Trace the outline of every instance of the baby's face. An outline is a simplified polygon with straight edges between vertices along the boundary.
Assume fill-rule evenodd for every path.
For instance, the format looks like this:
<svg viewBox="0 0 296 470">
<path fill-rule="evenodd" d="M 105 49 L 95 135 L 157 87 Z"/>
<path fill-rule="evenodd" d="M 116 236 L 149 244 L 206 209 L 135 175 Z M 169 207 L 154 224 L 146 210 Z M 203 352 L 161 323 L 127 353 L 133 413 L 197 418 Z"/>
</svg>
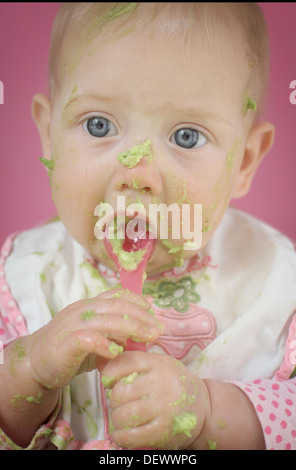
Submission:
<svg viewBox="0 0 296 470">
<path fill-rule="evenodd" d="M 144 31 L 133 31 L 116 40 L 104 42 L 103 32 L 93 39 L 81 57 L 74 46 L 66 55 L 60 95 L 53 103 L 51 125 L 52 157 L 56 163 L 51 175 L 53 198 L 61 218 L 72 235 L 98 260 L 108 263 L 103 242 L 96 239 L 94 232 L 96 206 L 102 201 L 110 204 L 116 210 L 117 196 L 126 196 L 126 204 L 142 201 L 148 215 L 149 204 L 202 204 L 203 214 L 202 247 L 207 244 L 220 222 L 233 194 L 245 147 L 249 117 L 244 116 L 242 109 L 249 76 L 248 62 L 237 41 L 226 40 L 219 49 L 210 49 L 204 34 L 200 34 L 189 44 L 185 43 L 180 35 L 162 35 L 156 28 L 151 35 L 148 29 Z M 145 156 L 132 168 L 123 165 L 116 156 L 147 140 L 151 141 L 150 148 L 152 156 Z M 173 262 L 175 257 L 159 239 L 146 269 L 149 274 Z M 197 252 L 185 250 L 184 260 Z M 182 245 L 184 240 L 173 240 L 174 244 Z"/>
</svg>

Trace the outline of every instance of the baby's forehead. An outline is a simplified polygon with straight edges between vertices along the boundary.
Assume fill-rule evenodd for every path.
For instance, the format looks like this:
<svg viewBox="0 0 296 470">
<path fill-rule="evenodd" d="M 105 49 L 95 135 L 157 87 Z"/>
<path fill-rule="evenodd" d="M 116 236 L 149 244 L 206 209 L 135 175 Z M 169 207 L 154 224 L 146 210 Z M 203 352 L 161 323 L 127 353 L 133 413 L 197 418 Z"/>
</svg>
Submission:
<svg viewBox="0 0 296 470">
<path fill-rule="evenodd" d="M 60 36 L 60 49 L 65 41 L 76 44 L 82 39 L 87 45 L 100 34 L 102 41 L 115 40 L 133 31 L 141 32 L 162 33 L 164 37 L 169 34 L 182 35 L 184 40 L 198 38 L 206 36 L 210 44 L 215 42 L 215 38 L 221 44 L 219 36 L 223 33 L 223 42 L 226 43 L 233 34 L 237 36 L 245 33 L 236 16 L 231 10 L 227 11 L 220 5 L 211 5 L 210 7 L 203 3 L 143 3 L 139 4 L 135 3 L 107 3 L 83 4 L 79 7 L 70 7 L 65 21 L 60 23 L 60 28 L 63 32 Z"/>
<path fill-rule="evenodd" d="M 145 3 L 141 4 L 131 3 L 109 4 L 101 3 L 76 5 L 78 6 L 65 7 L 65 14 L 61 21 L 57 21 L 55 33 L 53 37 L 53 48 L 56 52 L 56 57 L 52 56 L 52 65 L 58 65 L 57 57 L 62 55 L 66 59 L 72 55 L 78 60 L 78 56 L 87 53 L 93 40 L 99 37 L 100 41 L 96 43 L 96 47 L 111 44 L 130 33 L 135 32 L 139 34 L 146 35 L 149 42 L 149 35 L 158 34 L 164 46 L 168 37 L 174 38 L 178 43 L 182 43 L 188 49 L 189 44 L 195 43 L 200 47 L 210 46 L 213 55 L 218 49 L 227 48 L 235 35 L 237 44 L 241 44 L 244 49 L 247 41 L 239 41 L 239 36 L 242 36 L 243 32 L 235 16 L 231 19 L 229 14 L 225 15 L 224 9 L 218 6 L 209 8 L 205 4 L 175 3 Z"/>
<path fill-rule="evenodd" d="M 248 25 L 248 12 L 249 8 L 243 4 L 223 3 L 225 4 L 197 3 L 148 3 L 144 2 L 139 4 L 135 3 L 119 3 L 63 4 L 54 26 L 50 62 L 50 87 L 52 91 L 63 78 L 64 70 L 69 69 L 73 70 L 83 55 L 89 53 L 94 39 L 97 50 L 109 44 L 113 44 L 130 33 L 145 34 L 149 45 L 149 35 L 159 34 L 162 45 L 165 48 L 166 38 L 175 38 L 176 43 L 184 45 L 184 54 L 192 51 L 191 45 L 196 45 L 196 54 L 209 53 L 218 59 L 228 50 L 229 54 L 228 60 L 234 59 L 236 54 L 237 59 L 240 63 L 245 62 L 247 69 L 257 79 L 256 74 L 263 76 L 265 64 L 265 48 L 260 48 L 260 40 L 256 46 L 256 37 L 251 34 L 252 30 Z M 257 67 L 253 66 L 251 71 L 249 64 L 255 62 L 252 56 L 256 57 Z M 256 24 L 253 29 L 260 30 Z M 264 77 L 260 82 L 265 83 Z M 254 51 L 255 46 L 258 50 Z"/>
</svg>

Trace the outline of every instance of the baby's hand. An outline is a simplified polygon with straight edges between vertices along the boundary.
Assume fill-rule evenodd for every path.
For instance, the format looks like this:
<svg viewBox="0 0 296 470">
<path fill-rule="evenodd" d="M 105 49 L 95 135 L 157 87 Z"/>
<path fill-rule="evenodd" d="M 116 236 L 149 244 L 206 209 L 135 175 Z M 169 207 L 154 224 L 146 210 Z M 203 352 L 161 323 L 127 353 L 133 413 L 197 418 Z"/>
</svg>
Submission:
<svg viewBox="0 0 296 470">
<path fill-rule="evenodd" d="M 107 388 L 112 388 L 110 395 L 111 419 L 113 428 L 112 438 L 116 444 L 124 448 L 141 449 L 146 448 L 173 449 L 186 449 L 190 448 L 199 435 L 209 412 L 210 404 L 207 388 L 203 381 L 193 374 L 180 362 L 170 356 L 136 351 L 127 351 L 106 365 L 102 372 L 102 380 Z"/>
<path fill-rule="evenodd" d="M 33 378 L 40 384 L 49 389 L 58 389 L 68 384 L 76 374 L 83 370 L 92 370 L 103 360 L 113 359 L 124 350 L 127 338 L 143 342 L 154 342 L 161 333 L 160 324 L 149 311 L 150 305 L 143 297 L 122 289 L 108 291 L 90 300 L 81 300 L 70 305 L 60 312 L 47 324 L 39 330 L 25 338 L 25 351 L 30 362 Z"/>
</svg>

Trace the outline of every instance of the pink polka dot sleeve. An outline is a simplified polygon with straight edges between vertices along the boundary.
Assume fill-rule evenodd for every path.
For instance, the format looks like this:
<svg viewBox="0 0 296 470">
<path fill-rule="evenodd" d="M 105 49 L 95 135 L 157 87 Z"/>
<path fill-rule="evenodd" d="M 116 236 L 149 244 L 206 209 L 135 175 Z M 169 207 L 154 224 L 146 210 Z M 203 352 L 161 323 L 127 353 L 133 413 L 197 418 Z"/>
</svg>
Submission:
<svg viewBox="0 0 296 470">
<path fill-rule="evenodd" d="M 296 450 L 296 378 L 294 378 L 283 382 L 266 379 L 256 380 L 253 383 L 243 384 L 236 382 L 231 382 L 247 394 L 255 409 L 263 430 L 267 450 Z"/>
<path fill-rule="evenodd" d="M 24 317 L 19 310 L 17 303 L 13 297 L 6 279 L 4 266 L 6 260 L 12 249 L 15 235 L 15 234 L 7 238 L 0 252 L 0 351 L 12 340 L 20 336 L 28 333 Z"/>
</svg>

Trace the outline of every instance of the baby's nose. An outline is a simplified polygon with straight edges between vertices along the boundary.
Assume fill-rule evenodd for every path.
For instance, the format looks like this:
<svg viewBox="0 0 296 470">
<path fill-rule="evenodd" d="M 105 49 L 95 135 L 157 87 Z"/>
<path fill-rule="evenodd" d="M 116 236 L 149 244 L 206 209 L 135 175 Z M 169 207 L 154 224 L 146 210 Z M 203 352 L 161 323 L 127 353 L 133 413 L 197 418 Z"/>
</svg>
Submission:
<svg viewBox="0 0 296 470">
<path fill-rule="evenodd" d="M 141 182 L 139 184 L 139 181 L 133 180 L 133 184 L 132 185 L 134 189 L 135 189 L 141 190 L 145 192 L 149 192 L 151 191 L 151 187 L 148 186 L 142 187 Z M 130 187 L 127 183 L 122 183 L 120 189 L 126 189 Z"/>
<path fill-rule="evenodd" d="M 150 146 L 151 142 L 148 140 L 142 144 L 138 144 L 123 152 L 118 155 L 118 161 L 122 164 L 116 175 L 116 189 L 120 191 L 127 189 L 132 189 L 150 193 L 152 195 L 159 195 L 163 189 L 163 184 L 161 174 L 155 160 Z"/>
<path fill-rule="evenodd" d="M 123 169 L 118 173 L 117 180 L 116 189 L 120 191 L 130 189 L 142 192 L 150 193 L 150 194 L 155 196 L 159 195 L 162 191 L 162 179 L 156 166 L 151 166 L 145 162 L 145 159 L 142 159 L 136 166 L 131 169 Z"/>
</svg>

